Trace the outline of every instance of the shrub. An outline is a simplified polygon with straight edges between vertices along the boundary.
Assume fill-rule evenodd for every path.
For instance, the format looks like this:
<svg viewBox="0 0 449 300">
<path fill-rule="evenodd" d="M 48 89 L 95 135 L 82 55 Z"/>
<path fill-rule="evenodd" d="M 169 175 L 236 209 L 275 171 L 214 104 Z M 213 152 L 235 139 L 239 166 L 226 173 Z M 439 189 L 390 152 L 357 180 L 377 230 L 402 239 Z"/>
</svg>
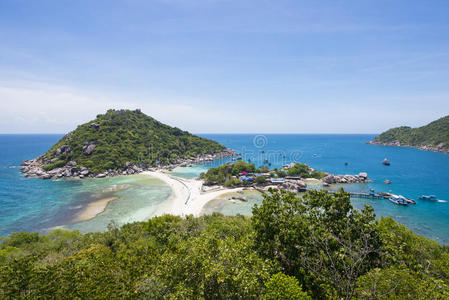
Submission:
<svg viewBox="0 0 449 300">
<path fill-rule="evenodd" d="M 255 183 L 258 184 L 262 184 L 266 182 L 266 178 L 262 176 L 257 177 L 255 179 Z"/>
</svg>

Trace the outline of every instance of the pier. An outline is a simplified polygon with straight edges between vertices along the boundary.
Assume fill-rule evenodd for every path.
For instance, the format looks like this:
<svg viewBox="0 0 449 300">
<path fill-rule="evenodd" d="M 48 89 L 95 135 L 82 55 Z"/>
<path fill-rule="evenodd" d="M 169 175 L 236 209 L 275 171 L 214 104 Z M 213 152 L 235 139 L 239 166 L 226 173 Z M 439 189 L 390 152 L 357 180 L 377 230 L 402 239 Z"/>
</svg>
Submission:
<svg viewBox="0 0 449 300">
<path fill-rule="evenodd" d="M 383 193 L 375 193 L 377 194 L 372 193 L 354 192 L 346 192 L 349 193 L 351 198 L 355 198 L 370 199 L 379 200 L 388 199 L 389 197 Z M 327 190 L 327 191 L 329 194 L 333 194 L 338 191 L 331 191 Z M 305 191 L 311 191 L 314 189 L 308 189 Z"/>
</svg>

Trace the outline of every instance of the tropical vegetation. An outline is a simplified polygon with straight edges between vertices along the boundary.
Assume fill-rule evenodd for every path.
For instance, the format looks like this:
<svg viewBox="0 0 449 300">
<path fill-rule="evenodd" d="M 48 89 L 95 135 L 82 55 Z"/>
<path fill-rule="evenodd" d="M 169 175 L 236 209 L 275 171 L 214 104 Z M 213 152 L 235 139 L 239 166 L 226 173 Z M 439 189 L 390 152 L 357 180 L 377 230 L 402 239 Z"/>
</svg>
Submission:
<svg viewBox="0 0 449 300">
<path fill-rule="evenodd" d="M 255 174 L 254 182 L 260 184 L 265 183 L 266 178 L 260 174 L 267 173 L 272 177 L 278 177 L 295 176 L 303 178 L 313 178 L 320 179 L 326 176 L 326 173 L 314 170 L 305 164 L 297 163 L 291 166 L 280 169 L 275 168 L 275 169 L 271 171 L 265 166 L 258 168 L 255 167 L 254 163 L 249 163 L 241 160 L 234 163 L 225 164 L 215 168 L 211 168 L 206 172 L 200 175 L 207 185 L 218 184 L 228 186 L 244 185 L 249 183 L 247 181 L 238 179 L 245 172 L 248 174 Z"/>
<path fill-rule="evenodd" d="M 191 134 L 178 128 L 163 124 L 138 110 L 108 110 L 107 113 L 97 115 L 96 119 L 81 125 L 61 139 L 44 154 L 47 163 L 44 168 L 46 171 L 63 166 L 70 161 L 76 162 L 78 166 L 85 167 L 95 174 L 108 170 L 124 169 L 127 164 L 150 166 L 171 164 L 180 158 L 194 158 L 200 155 L 218 153 L 226 148 L 216 142 Z"/>
<path fill-rule="evenodd" d="M 417 128 L 413 128 L 404 126 L 391 129 L 381 134 L 374 139 L 373 142 L 382 143 L 400 143 L 401 145 L 418 146 L 427 146 L 438 147 L 442 149 L 449 149 L 449 116 L 446 116 L 428 124 L 428 125 Z"/>
<path fill-rule="evenodd" d="M 347 193 L 341 191 L 331 195 L 321 191 L 308 192 L 303 196 L 283 191 L 271 190 L 264 197 L 262 204 L 254 207 L 252 217 L 213 215 L 183 218 L 167 215 L 118 227 L 111 224 L 107 232 L 83 234 L 77 231 L 56 230 L 46 235 L 34 233 L 15 233 L 3 239 L 0 245 L 0 298 L 4 299 L 88 299 L 132 299 L 327 299 L 449 299 L 449 249 L 435 242 L 416 235 L 390 218 L 376 219 L 372 208 L 368 206 L 359 211 L 352 207 Z"/>
</svg>

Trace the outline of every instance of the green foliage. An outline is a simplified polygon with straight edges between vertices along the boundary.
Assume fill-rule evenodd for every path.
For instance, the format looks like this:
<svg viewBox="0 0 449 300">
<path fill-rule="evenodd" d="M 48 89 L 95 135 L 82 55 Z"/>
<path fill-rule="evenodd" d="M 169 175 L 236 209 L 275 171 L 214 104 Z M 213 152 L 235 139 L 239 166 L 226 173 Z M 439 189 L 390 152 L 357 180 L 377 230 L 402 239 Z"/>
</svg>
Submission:
<svg viewBox="0 0 449 300">
<path fill-rule="evenodd" d="M 45 165 L 43 169 L 46 171 L 47 171 L 57 168 L 65 166 L 66 162 L 65 160 L 59 160 L 54 163 L 49 164 Z"/>
<path fill-rule="evenodd" d="M 289 176 L 297 176 L 305 178 L 310 176 L 310 171 L 311 173 L 310 167 L 304 164 L 296 163 L 292 168 L 288 169 L 287 173 L 288 173 Z"/>
<path fill-rule="evenodd" d="M 1 238 L 1 242 L 2 241 L 4 246 L 17 247 L 23 246 L 31 243 L 39 241 L 39 237 L 38 233 L 32 232 L 34 233 L 20 232 L 16 232 L 18 233 L 13 233 L 8 237 Z"/>
<path fill-rule="evenodd" d="M 224 185 L 227 181 L 228 186 L 229 186 L 241 183 L 239 180 L 237 181 L 232 178 L 234 176 L 239 176 L 242 172 L 253 173 L 258 171 L 253 163 L 247 163 L 243 161 L 238 161 L 232 164 L 225 164 L 216 168 L 209 169 L 206 173 L 202 174 L 202 178 L 204 179 L 206 184 L 220 184 Z"/>
<path fill-rule="evenodd" d="M 243 161 L 238 161 L 234 163 L 230 163 L 214 168 L 209 169 L 207 172 L 202 174 L 202 177 L 205 181 L 205 183 L 210 185 L 215 184 L 219 184 L 227 186 L 244 185 L 250 183 L 243 181 L 237 180 L 231 177 L 239 176 L 242 172 L 253 173 L 266 173 L 270 170 L 264 166 L 262 169 L 257 169 L 253 163 L 247 163 Z M 276 177 L 297 176 L 305 178 L 315 178 L 320 179 L 326 176 L 326 173 L 314 170 L 312 170 L 308 165 L 297 163 L 285 173 L 285 171 L 276 169 L 273 172 L 269 172 L 271 177 Z M 260 176 L 255 179 L 254 183 L 262 184 L 267 180 L 263 177 Z"/>
<path fill-rule="evenodd" d="M 314 169 L 311 173 L 310 177 L 312 178 L 321 179 L 325 177 L 326 175 L 326 173 L 324 172 L 319 171 L 315 170 Z"/>
<path fill-rule="evenodd" d="M 375 142 L 387 143 L 398 142 L 404 145 L 417 146 L 428 146 L 426 145 L 437 146 L 442 145 L 443 148 L 448 149 L 449 147 L 449 116 L 446 116 L 435 121 L 425 126 L 417 128 L 412 128 L 404 126 L 391 129 L 381 134 L 374 139 Z"/>
<path fill-rule="evenodd" d="M 76 161 L 78 165 L 89 168 L 91 172 L 98 173 L 111 169 L 123 169 L 127 162 L 137 165 L 141 164 L 147 166 L 172 163 L 179 158 L 190 158 L 202 154 L 210 154 L 222 151 L 225 147 L 216 142 L 196 136 L 176 128 L 165 125 L 150 117 L 138 111 L 122 110 L 108 110 L 106 114 L 97 115 L 96 119 L 77 127 L 77 129 L 65 136 L 53 146 L 45 155 L 46 159 L 60 158 L 60 160 L 52 164 L 46 164 L 45 171 L 62 166 L 69 161 Z M 96 147 L 90 155 L 83 154 L 83 146 L 89 143 L 95 143 Z M 63 146 L 69 146 L 71 152 L 57 155 L 55 151 Z"/>
<path fill-rule="evenodd" d="M 307 165 L 306 164 L 296 163 L 292 168 L 288 169 L 288 171 L 287 172 L 289 176 L 298 176 L 304 178 L 313 178 L 320 179 L 325 177 L 327 175 L 323 172 L 313 170 Z"/>
<path fill-rule="evenodd" d="M 236 216 L 230 217 L 216 214 L 195 218 L 191 216 L 181 217 L 166 215 L 143 222 L 127 224 L 119 228 L 112 223 L 106 232 L 83 234 L 59 229 L 45 235 L 34 233 L 15 233 L 0 242 L 0 299 L 183 299 L 445 299 L 449 298 L 449 250 L 435 242 L 416 235 L 390 218 L 376 220 L 371 208 L 367 207 L 360 212 L 352 208 L 347 194 L 341 191 L 332 196 L 322 192 L 308 192 L 301 198 L 296 194 L 272 190 L 265 195 L 262 205 L 254 207 L 253 217 Z"/>
<path fill-rule="evenodd" d="M 278 273 L 273 275 L 271 279 L 266 283 L 266 291 L 262 299 L 269 300 L 275 300 L 292 299 L 305 300 L 312 299 L 302 289 L 300 284 L 298 280 L 294 277 L 286 275 L 282 273 Z"/>
<path fill-rule="evenodd" d="M 256 184 L 262 184 L 266 182 L 266 178 L 262 176 L 257 176 L 259 177 L 256 177 L 254 181 L 255 181 Z"/>
<path fill-rule="evenodd" d="M 357 298 L 362 299 L 445 299 L 449 299 L 449 286 L 442 280 L 425 275 L 425 274 L 413 272 L 407 269 L 401 269 L 397 267 L 391 267 L 384 269 L 375 268 L 367 274 L 362 276 L 358 279 L 358 287 L 355 292 Z"/>
<path fill-rule="evenodd" d="M 251 249 L 251 242 L 247 236 L 241 239 L 236 239 L 231 236 L 224 239 L 217 237 L 206 231 L 198 237 L 181 242 L 177 245 L 176 249 L 165 252 L 154 272 L 143 280 L 139 288 L 151 298 L 179 298 L 180 296 L 195 299 L 201 298 L 212 299 L 249 298 L 255 299 L 263 288 L 263 284 L 269 277 L 272 267 L 256 255 Z"/>
<path fill-rule="evenodd" d="M 235 178 L 231 178 L 227 179 L 224 183 L 224 186 L 229 187 L 235 186 L 238 185 L 242 183 L 239 179 Z"/>
<path fill-rule="evenodd" d="M 285 273 L 299 278 L 308 289 L 312 289 L 316 298 L 337 293 L 342 297 L 351 297 L 358 277 L 380 262 L 379 251 L 381 243 L 377 229 L 377 224 L 372 208 L 368 207 L 359 212 L 351 207 L 349 194 L 342 191 L 331 195 L 326 192 L 312 191 L 299 198 L 296 194 L 283 191 L 271 190 L 271 195 L 266 195 L 261 206 L 254 206 L 252 220 L 255 232 L 255 240 L 256 248 L 262 256 L 279 262 L 283 267 Z M 323 284 L 329 286 L 323 289 Z"/>
</svg>

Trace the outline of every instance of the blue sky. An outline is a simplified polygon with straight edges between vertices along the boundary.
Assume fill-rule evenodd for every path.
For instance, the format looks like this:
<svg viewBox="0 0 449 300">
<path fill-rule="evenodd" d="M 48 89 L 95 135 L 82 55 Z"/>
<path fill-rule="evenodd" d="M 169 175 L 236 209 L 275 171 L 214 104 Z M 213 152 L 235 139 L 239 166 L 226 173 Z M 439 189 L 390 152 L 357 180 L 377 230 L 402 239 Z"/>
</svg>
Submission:
<svg viewBox="0 0 449 300">
<path fill-rule="evenodd" d="M 179 0 L 146 1 L 142 0 L 112 1 L 42 1 L 0 0 L 0 133 L 64 133 L 104 112 L 109 108 L 138 108 L 163 122 L 194 132 L 335 133 L 376 133 L 398 125 L 420 126 L 449 113 L 449 1 L 356 0 L 308 1 L 261 0 L 257 1 Z"/>
</svg>

